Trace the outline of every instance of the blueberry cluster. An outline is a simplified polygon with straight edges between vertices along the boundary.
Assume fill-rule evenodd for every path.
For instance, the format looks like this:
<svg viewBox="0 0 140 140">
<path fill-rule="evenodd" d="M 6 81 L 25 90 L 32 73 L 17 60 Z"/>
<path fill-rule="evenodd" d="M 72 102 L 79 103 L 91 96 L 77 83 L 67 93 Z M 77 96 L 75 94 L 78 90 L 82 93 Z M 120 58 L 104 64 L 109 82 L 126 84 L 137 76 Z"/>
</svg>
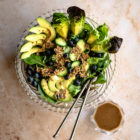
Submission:
<svg viewBox="0 0 140 140">
<path fill-rule="evenodd" d="M 41 78 L 41 74 L 37 73 L 33 68 L 32 66 L 28 65 L 26 69 L 27 79 L 28 82 L 32 84 L 31 85 L 37 88 L 38 87 L 38 83 L 37 80 L 38 82 Z"/>
<path fill-rule="evenodd" d="M 73 70 L 71 67 L 71 62 L 66 62 L 65 65 L 68 71 L 68 74 L 64 76 L 65 80 L 68 80 L 70 78 L 69 75 Z"/>
</svg>

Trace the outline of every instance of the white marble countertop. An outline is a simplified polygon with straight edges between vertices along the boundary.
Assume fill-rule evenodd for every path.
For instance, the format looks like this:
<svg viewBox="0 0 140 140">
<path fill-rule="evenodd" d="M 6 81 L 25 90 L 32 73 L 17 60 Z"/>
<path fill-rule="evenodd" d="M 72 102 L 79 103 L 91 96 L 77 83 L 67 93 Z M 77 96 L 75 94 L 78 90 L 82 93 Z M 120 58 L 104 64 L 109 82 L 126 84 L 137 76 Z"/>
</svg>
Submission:
<svg viewBox="0 0 140 140">
<path fill-rule="evenodd" d="M 109 94 L 109 98 L 121 105 L 125 113 L 125 123 L 121 131 L 113 135 L 109 136 L 94 131 L 94 127 L 90 121 L 89 117 L 92 113 L 92 109 L 82 113 L 77 129 L 74 140 L 140 140 L 140 15 L 140 1 L 138 0 L 74 0 L 37 0 L 39 1 L 31 0 L 0 0 L 0 140 L 53 140 L 52 135 L 56 130 L 65 115 L 63 114 L 51 112 L 41 107 L 37 104 L 30 100 L 19 84 L 16 77 L 14 66 L 14 60 L 16 53 L 16 47 L 22 33 L 29 23 L 38 16 L 52 9 L 62 8 L 66 8 L 72 5 L 76 5 L 86 10 L 108 24 L 110 28 L 116 35 L 120 36 L 124 39 L 122 47 L 118 55 L 118 69 L 117 74 L 112 92 Z M 75 118 L 75 114 L 72 114 L 59 135 L 56 140 L 68 140 Z"/>
</svg>

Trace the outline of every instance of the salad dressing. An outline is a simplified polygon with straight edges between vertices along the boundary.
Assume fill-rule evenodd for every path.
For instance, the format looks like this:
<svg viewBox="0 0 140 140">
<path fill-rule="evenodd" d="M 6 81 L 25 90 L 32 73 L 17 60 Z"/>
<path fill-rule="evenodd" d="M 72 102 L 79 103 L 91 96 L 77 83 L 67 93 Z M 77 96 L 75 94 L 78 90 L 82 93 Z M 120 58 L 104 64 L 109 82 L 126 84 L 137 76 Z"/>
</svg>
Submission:
<svg viewBox="0 0 140 140">
<path fill-rule="evenodd" d="M 109 131 L 110 131 L 118 127 L 119 127 L 120 123 L 122 119 L 122 115 L 119 108 L 115 105 L 111 103 L 107 103 L 109 102 L 105 103 L 101 105 L 98 107 L 94 116 L 94 118 L 99 128 Z"/>
</svg>

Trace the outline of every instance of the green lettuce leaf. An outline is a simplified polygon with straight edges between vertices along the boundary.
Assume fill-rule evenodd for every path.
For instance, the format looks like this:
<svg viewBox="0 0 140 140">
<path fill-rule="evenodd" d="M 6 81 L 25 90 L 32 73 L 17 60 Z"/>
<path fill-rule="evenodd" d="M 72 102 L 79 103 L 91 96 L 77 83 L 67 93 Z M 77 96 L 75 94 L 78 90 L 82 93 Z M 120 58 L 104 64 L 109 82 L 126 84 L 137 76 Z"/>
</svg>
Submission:
<svg viewBox="0 0 140 140">
<path fill-rule="evenodd" d="M 68 89 L 72 96 L 76 96 L 78 92 L 79 93 L 81 90 L 81 86 L 78 86 L 71 84 L 70 85 L 68 88 Z"/>
<path fill-rule="evenodd" d="M 100 41 L 104 40 L 107 36 L 108 34 L 108 30 L 109 30 L 105 23 L 104 24 L 97 27 L 97 29 L 99 33 L 99 39 Z"/>
<path fill-rule="evenodd" d="M 97 79 L 94 83 L 95 84 L 104 84 L 106 81 L 104 74 L 100 74 Z"/>
</svg>

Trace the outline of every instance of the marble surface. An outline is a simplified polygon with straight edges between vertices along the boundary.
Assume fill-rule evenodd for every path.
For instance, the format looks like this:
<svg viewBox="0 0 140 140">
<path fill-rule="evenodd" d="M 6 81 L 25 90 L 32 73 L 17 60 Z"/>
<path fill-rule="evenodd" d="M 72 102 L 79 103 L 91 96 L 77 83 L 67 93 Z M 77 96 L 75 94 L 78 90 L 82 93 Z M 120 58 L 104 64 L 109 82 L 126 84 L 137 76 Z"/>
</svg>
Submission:
<svg viewBox="0 0 140 140">
<path fill-rule="evenodd" d="M 30 100 L 18 82 L 16 77 L 14 65 L 14 60 L 16 53 L 16 47 L 22 33 L 29 23 L 38 16 L 52 9 L 68 7 L 72 5 L 76 5 L 97 16 L 100 20 L 105 21 L 116 35 L 123 37 L 124 41 L 121 49 L 118 55 L 118 70 L 115 79 L 114 87 L 111 93 L 109 93 L 109 98 L 121 105 L 125 112 L 125 123 L 121 131 L 113 135 L 109 136 L 94 131 L 94 128 L 89 118 L 92 113 L 93 108 L 87 111 L 82 113 L 74 139 L 75 140 L 140 140 L 140 69 L 140 15 L 139 17 L 140 9 L 140 1 L 138 0 L 74 0 L 37 0 L 39 1 L 31 0 L 0 0 L 0 140 L 53 140 L 52 136 L 56 130 L 65 115 L 63 114 L 51 112 L 41 107 L 37 104 Z M 75 120 L 75 114 L 72 114 L 64 126 L 60 134 L 55 140 L 68 140 Z"/>
</svg>

